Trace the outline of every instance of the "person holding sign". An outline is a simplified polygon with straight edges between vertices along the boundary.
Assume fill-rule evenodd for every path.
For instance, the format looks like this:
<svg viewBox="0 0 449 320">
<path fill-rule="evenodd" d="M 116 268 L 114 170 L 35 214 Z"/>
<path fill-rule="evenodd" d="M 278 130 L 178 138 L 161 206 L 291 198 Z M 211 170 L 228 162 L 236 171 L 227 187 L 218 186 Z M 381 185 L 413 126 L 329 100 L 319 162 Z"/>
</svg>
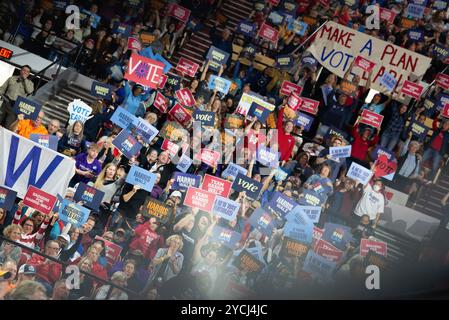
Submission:
<svg viewBox="0 0 449 320">
<path fill-rule="evenodd" d="M 380 114 L 390 102 L 392 98 L 390 94 L 387 99 L 387 100 L 381 103 L 382 96 L 380 93 L 376 93 L 378 94 L 375 94 L 371 102 L 369 103 L 365 103 L 360 110 L 360 114 L 364 109 L 367 109 L 375 113 Z"/>
<path fill-rule="evenodd" d="M 295 145 L 295 139 L 291 134 L 294 128 L 294 124 L 293 121 L 289 120 L 286 121 L 284 125 L 283 121 L 284 115 L 284 111 L 285 107 L 283 105 L 279 110 L 277 122 L 278 136 L 278 140 L 279 150 L 281 154 L 279 159 L 282 161 L 282 165 L 290 159 L 293 155 L 293 149 Z"/>
<path fill-rule="evenodd" d="M 13 107 L 18 97 L 21 96 L 25 97 L 32 94 L 34 91 L 34 83 L 28 78 L 31 72 L 31 67 L 27 65 L 22 66 L 19 76 L 12 76 L 6 80 L 0 88 L 0 94 L 3 99 L 3 103 L 0 109 L 0 126 L 10 127 L 11 125 L 17 118 L 16 114 L 13 111 Z"/>
<path fill-rule="evenodd" d="M 431 173 L 428 179 L 432 179 L 434 178 L 443 157 L 448 151 L 449 143 L 449 120 L 444 120 L 439 128 L 438 123 L 438 119 L 435 119 L 433 123 L 433 132 L 432 136 L 425 146 L 422 163 L 425 163 L 431 159 L 432 159 L 432 164 Z"/>
<path fill-rule="evenodd" d="M 91 144 L 88 149 L 86 153 L 79 154 L 75 159 L 76 162 L 75 167 L 75 174 L 69 184 L 70 187 L 74 187 L 77 183 L 82 182 L 87 183 L 93 178 L 98 176 L 102 169 L 101 163 L 96 159 L 98 155 L 99 147 L 95 144 Z"/>
<path fill-rule="evenodd" d="M 329 179 L 331 172 L 331 168 L 328 164 L 323 164 L 319 170 L 319 174 L 315 174 L 309 177 L 304 184 L 304 188 L 311 190 L 313 190 L 319 194 L 323 195 L 327 198 L 333 191 L 333 185 L 331 179 Z"/>
<path fill-rule="evenodd" d="M 58 152 L 62 153 L 70 157 L 73 157 L 81 153 L 86 152 L 86 141 L 83 134 L 84 126 L 81 121 L 75 121 L 71 127 L 69 127 L 67 131 L 61 138 L 58 142 Z"/>
<path fill-rule="evenodd" d="M 146 101 L 149 97 L 152 91 L 149 90 L 145 93 L 142 85 L 136 84 L 131 88 L 128 81 L 126 79 L 124 82 L 124 92 L 125 98 L 122 107 L 126 110 L 131 114 L 137 117 L 143 117 L 145 114 L 145 109 L 143 108 L 141 103 Z"/>
<path fill-rule="evenodd" d="M 412 141 L 408 140 L 406 145 L 402 148 L 406 151 L 398 158 L 398 165 L 394 179 L 394 185 L 391 185 L 396 189 L 406 193 L 410 193 L 410 188 L 412 185 L 414 179 L 418 179 L 420 175 L 420 168 L 422 159 L 421 155 L 417 153 L 420 148 L 421 144 L 417 141 Z"/>
<path fill-rule="evenodd" d="M 367 167 L 366 157 L 369 148 L 376 145 L 379 139 L 378 135 L 371 137 L 373 130 L 370 126 L 363 128 L 361 133 L 359 133 L 359 124 L 360 118 L 358 118 L 353 128 L 352 133 L 354 140 L 352 143 L 351 158 L 348 158 L 350 162 L 354 161 L 362 165 Z"/>
<path fill-rule="evenodd" d="M 38 134 L 47 135 L 48 131 L 42 123 L 42 121 L 45 116 L 44 112 L 40 111 L 36 119 L 34 120 L 28 119 L 24 119 L 24 114 L 19 114 L 16 121 L 11 124 L 10 130 L 20 135 L 21 136 L 29 139 L 31 134 Z"/>
<path fill-rule="evenodd" d="M 407 109 L 407 105 L 402 105 L 398 108 L 396 100 L 392 105 L 392 115 L 389 121 L 385 130 L 382 134 L 380 146 L 386 148 L 391 151 L 393 151 L 398 143 L 400 138 L 400 136 L 403 131 L 405 127 L 407 116 L 408 118 Z"/>
<path fill-rule="evenodd" d="M 346 172 L 346 158 L 340 158 L 334 159 L 329 153 L 329 148 L 325 148 L 327 149 L 322 150 L 319 155 L 315 161 L 317 165 L 325 163 L 331 168 L 331 173 L 330 178 L 334 183 L 338 177 L 342 178 Z M 331 146 L 334 147 L 340 147 L 344 146 L 342 138 L 337 136 L 332 137 Z"/>
</svg>

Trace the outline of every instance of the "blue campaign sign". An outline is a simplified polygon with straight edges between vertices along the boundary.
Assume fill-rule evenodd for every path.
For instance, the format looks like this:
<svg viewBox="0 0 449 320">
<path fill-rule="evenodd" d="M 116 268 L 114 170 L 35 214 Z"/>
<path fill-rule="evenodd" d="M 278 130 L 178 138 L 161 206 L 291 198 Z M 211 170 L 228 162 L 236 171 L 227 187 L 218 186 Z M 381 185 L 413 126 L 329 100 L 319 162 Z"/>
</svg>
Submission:
<svg viewBox="0 0 449 320">
<path fill-rule="evenodd" d="M 59 194 L 57 194 L 57 199 L 53 208 L 53 211 L 56 213 L 60 213 L 62 208 L 62 206 L 64 202 L 64 198 Z"/>
<path fill-rule="evenodd" d="M 283 181 L 288 177 L 289 173 L 283 170 L 282 168 L 278 167 L 276 170 L 275 175 L 275 177 L 274 175 L 276 181 Z"/>
<path fill-rule="evenodd" d="M 422 6 L 426 7 L 428 2 L 428 0 L 410 0 L 410 3 L 414 3 L 413 4 Z"/>
<path fill-rule="evenodd" d="M 256 158 L 258 162 L 265 166 L 273 168 L 277 167 L 279 165 L 279 161 L 280 153 L 276 151 L 270 150 L 272 149 L 267 148 L 263 145 L 262 145 L 258 148 Z"/>
<path fill-rule="evenodd" d="M 241 238 L 241 234 L 237 232 L 221 227 L 217 225 L 213 227 L 211 236 L 210 241 L 213 242 L 217 242 L 227 247 L 232 250 L 234 250 L 237 244 L 240 240 Z"/>
<path fill-rule="evenodd" d="M 423 17 L 424 13 L 426 7 L 424 6 L 414 4 L 410 3 L 407 7 L 405 12 L 408 17 L 413 18 L 420 19 Z"/>
<path fill-rule="evenodd" d="M 123 23 L 118 22 L 120 21 L 115 21 L 113 25 L 112 32 L 114 34 L 121 34 L 124 38 L 128 38 L 130 36 L 131 32 L 131 26 Z"/>
<path fill-rule="evenodd" d="M 14 204 L 15 200 L 17 196 L 17 192 L 13 190 L 3 187 L 0 186 L 0 208 L 6 210 L 4 211 L 8 211 L 11 210 Z"/>
<path fill-rule="evenodd" d="M 303 197 L 300 198 L 298 202 L 301 205 L 319 206 L 324 203 L 326 199 L 320 194 L 314 190 L 305 189 L 302 192 Z"/>
<path fill-rule="evenodd" d="M 436 106 L 439 111 L 443 110 L 446 104 L 449 104 L 449 95 L 447 94 L 439 94 L 436 99 L 437 99 L 437 106 Z"/>
<path fill-rule="evenodd" d="M 219 71 L 221 65 L 226 64 L 229 58 L 230 54 L 213 46 L 211 46 L 207 54 L 206 60 L 212 60 L 210 67 L 213 71 Z"/>
<path fill-rule="evenodd" d="M 433 8 L 437 10 L 443 10 L 447 8 L 447 2 L 445 1 L 435 1 L 433 4 Z"/>
<path fill-rule="evenodd" d="M 58 141 L 59 140 L 57 136 L 51 135 L 31 134 L 30 136 L 30 140 L 35 142 L 41 145 L 42 146 L 46 147 L 55 151 L 57 151 Z"/>
<path fill-rule="evenodd" d="M 141 118 L 135 118 L 134 123 L 133 121 L 132 126 L 135 126 L 137 133 L 137 134 L 141 135 L 142 139 L 147 143 L 149 143 L 156 137 L 159 132 L 159 130 L 143 119 Z M 129 125 L 128 128 L 130 128 Z"/>
<path fill-rule="evenodd" d="M 278 215 L 282 218 L 284 218 L 286 214 L 292 211 L 297 205 L 297 203 L 287 196 L 282 193 L 278 192 L 276 192 L 272 197 L 270 201 L 267 205 L 267 209 L 272 211 Z"/>
<path fill-rule="evenodd" d="M 221 77 L 219 77 L 215 75 L 211 75 L 209 78 L 208 89 L 212 90 L 216 90 L 226 95 L 229 91 L 232 83 L 231 81 Z"/>
<path fill-rule="evenodd" d="M 371 159 L 375 161 L 379 156 L 384 155 L 386 156 L 388 160 L 390 160 L 395 159 L 395 155 L 392 152 L 385 148 L 380 146 L 381 145 L 377 145 L 376 148 L 373 149 L 370 154 Z"/>
<path fill-rule="evenodd" d="M 292 68 L 294 63 L 294 60 L 292 56 L 288 55 L 280 55 L 276 57 L 276 66 L 279 67 L 288 68 Z"/>
<path fill-rule="evenodd" d="M 303 211 L 313 223 L 318 223 L 320 218 L 322 208 L 319 206 L 304 206 L 298 205 L 298 209 Z"/>
<path fill-rule="evenodd" d="M 87 220 L 90 214 L 90 210 L 82 206 L 72 202 L 64 198 L 63 200 L 59 214 L 59 219 L 66 223 L 70 223 L 76 227 L 80 227 L 87 222 Z"/>
<path fill-rule="evenodd" d="M 353 237 L 351 233 L 351 228 L 343 225 L 331 223 L 325 223 L 324 228 L 324 232 L 322 236 L 322 239 L 328 242 L 337 248 L 343 251 L 347 249 L 346 245 L 352 241 Z"/>
<path fill-rule="evenodd" d="M 256 117 L 261 123 L 265 123 L 270 113 L 270 111 L 264 107 L 260 105 L 253 101 L 248 112 L 248 116 L 252 117 Z"/>
<path fill-rule="evenodd" d="M 344 132 L 333 126 L 331 126 L 327 132 L 324 138 L 326 140 L 330 138 L 331 136 L 335 136 L 340 137 L 346 139 L 347 139 L 347 135 L 348 136 L 346 132 Z"/>
<path fill-rule="evenodd" d="M 352 162 L 351 166 L 348 171 L 347 173 L 347 177 L 351 178 L 365 185 L 369 182 L 373 174 L 371 170 L 364 167 L 354 162 Z"/>
<path fill-rule="evenodd" d="M 284 227 L 284 235 L 287 237 L 294 239 L 303 243 L 308 244 L 312 243 L 313 225 L 314 224 L 308 224 L 304 225 L 302 224 L 298 224 L 294 222 L 287 221 L 287 222 Z"/>
<path fill-rule="evenodd" d="M 25 98 L 21 96 L 19 96 L 16 100 L 14 105 L 13 108 L 13 112 L 18 115 L 18 114 L 22 114 L 24 115 L 24 119 L 27 119 L 36 120 L 40 111 L 42 107 L 41 105 L 37 103 Z"/>
<path fill-rule="evenodd" d="M 159 54 L 156 54 L 154 57 L 154 59 L 158 61 L 163 63 L 164 64 L 164 68 L 163 72 L 164 74 L 168 73 L 172 66 L 168 61 Z"/>
<path fill-rule="evenodd" d="M 257 199 L 262 188 L 262 183 L 255 180 L 247 176 L 240 173 L 238 173 L 232 184 L 232 189 L 236 191 L 237 192 L 246 192 L 247 196 L 253 199 Z"/>
<path fill-rule="evenodd" d="M 213 209 L 213 213 L 222 218 L 230 221 L 234 221 L 236 219 L 238 212 L 240 208 L 240 203 L 223 197 L 218 195 L 217 195 L 215 199 L 215 201 Z"/>
<path fill-rule="evenodd" d="M 346 158 L 350 157 L 351 155 L 352 146 L 350 145 L 346 146 L 340 147 L 330 147 L 329 149 L 329 153 L 333 159 Z"/>
<path fill-rule="evenodd" d="M 287 29 L 291 31 L 293 31 L 298 35 L 303 36 L 305 33 L 308 27 L 308 26 L 305 22 L 296 20 L 290 20 L 287 26 Z"/>
<path fill-rule="evenodd" d="M 248 221 L 251 226 L 252 226 L 262 233 L 270 237 L 272 234 L 273 229 L 275 225 L 275 219 L 267 212 L 263 209 L 261 208 L 257 208 L 251 215 Z"/>
<path fill-rule="evenodd" d="M 238 25 L 237 28 L 237 32 L 239 32 L 249 37 L 252 37 L 255 33 L 257 29 L 257 25 L 253 23 L 245 21 L 241 21 Z"/>
<path fill-rule="evenodd" d="M 247 173 L 247 169 L 244 168 L 233 163 L 230 163 L 223 172 L 221 176 L 226 179 L 231 176 L 233 181 L 238 174 L 239 173 L 246 175 Z"/>
<path fill-rule="evenodd" d="M 297 117 L 295 120 L 295 125 L 298 126 L 303 127 L 305 132 L 307 132 L 309 131 L 314 120 L 314 117 L 311 116 L 307 114 L 301 112 L 297 112 Z"/>
<path fill-rule="evenodd" d="M 111 122 L 115 124 L 121 128 L 124 129 L 128 128 L 129 125 L 136 122 L 137 121 L 137 117 L 136 117 L 130 113 L 125 109 L 122 107 L 118 107 L 115 111 L 111 118 Z"/>
<path fill-rule="evenodd" d="M 200 122 L 202 126 L 214 126 L 215 122 L 215 112 L 209 111 L 202 111 L 198 109 L 196 109 L 193 114 L 193 121 L 196 121 Z"/>
<path fill-rule="evenodd" d="M 183 191 L 188 189 L 189 186 L 197 187 L 197 189 L 200 185 L 201 181 L 201 177 L 197 175 L 177 172 L 176 171 L 173 178 L 174 180 L 171 189 L 175 190 L 179 190 Z"/>
<path fill-rule="evenodd" d="M 283 23 L 284 19 L 284 15 L 283 15 L 276 11 L 271 11 L 268 17 L 268 19 L 271 23 L 275 25 L 279 25 Z"/>
<path fill-rule="evenodd" d="M 142 146 L 137 140 L 131 133 L 130 131 L 123 129 L 117 136 L 113 141 L 113 145 L 129 159 L 139 153 L 142 147 Z"/>
<path fill-rule="evenodd" d="M 84 206 L 94 211 L 98 211 L 105 194 L 104 192 L 97 189 L 84 183 L 80 182 L 73 198 L 74 201 L 78 203 L 78 202 L 82 201 Z"/>
<path fill-rule="evenodd" d="M 423 142 L 429 130 L 429 128 L 424 125 L 417 122 L 413 120 L 410 123 L 408 130 L 411 131 L 414 136 L 417 136 L 419 141 L 422 142 Z"/>
<path fill-rule="evenodd" d="M 409 30 L 407 34 L 408 38 L 412 40 L 420 42 L 424 40 L 424 31 L 416 30 Z"/>
<path fill-rule="evenodd" d="M 293 223 L 305 226 L 310 225 L 313 227 L 314 222 L 308 215 L 306 211 L 301 208 L 305 208 L 311 207 L 313 206 L 305 206 L 297 205 L 297 206 L 293 208 L 293 210 L 286 214 L 284 218 L 285 218 L 285 220 Z M 315 208 L 317 207 L 312 207 Z"/>
<path fill-rule="evenodd" d="M 193 162 L 193 160 L 186 155 L 184 153 L 181 158 L 180 158 L 178 163 L 176 167 L 176 168 L 184 173 L 189 169 Z"/>
<path fill-rule="evenodd" d="M 382 76 L 380 80 L 380 84 L 384 86 L 387 90 L 392 91 L 393 91 L 397 83 L 397 80 L 394 75 L 388 72 L 385 72 Z"/>
<path fill-rule="evenodd" d="M 449 49 L 441 45 L 437 44 L 435 44 L 433 49 L 432 52 L 438 59 L 443 60 L 447 59 L 449 56 Z"/>
<path fill-rule="evenodd" d="M 113 90 L 112 86 L 101 82 L 95 81 L 92 83 L 91 90 L 91 94 L 94 96 L 104 99 L 111 99 Z"/>
<path fill-rule="evenodd" d="M 149 192 L 151 192 L 154 186 L 156 179 L 156 174 L 150 172 L 146 170 L 135 165 L 133 165 L 130 170 L 127 176 L 125 181 L 130 184 L 134 185 L 138 185 L 143 189 Z"/>
<path fill-rule="evenodd" d="M 302 270 L 305 272 L 309 273 L 314 277 L 322 279 L 329 279 L 337 267 L 337 263 L 329 260 L 317 254 L 313 250 L 309 250 L 304 262 Z"/>
</svg>

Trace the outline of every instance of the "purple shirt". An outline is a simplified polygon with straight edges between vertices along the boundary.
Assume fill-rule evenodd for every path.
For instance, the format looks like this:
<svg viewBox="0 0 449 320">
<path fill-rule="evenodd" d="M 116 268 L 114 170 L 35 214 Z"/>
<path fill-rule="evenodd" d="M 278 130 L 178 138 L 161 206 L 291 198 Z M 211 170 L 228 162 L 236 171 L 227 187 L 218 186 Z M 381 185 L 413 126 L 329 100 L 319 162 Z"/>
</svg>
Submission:
<svg viewBox="0 0 449 320">
<path fill-rule="evenodd" d="M 76 168 L 83 171 L 91 171 L 97 176 L 98 176 L 102 169 L 102 165 L 96 158 L 90 165 L 87 161 L 87 153 L 83 153 L 75 157 L 76 164 Z M 90 181 L 90 178 L 82 176 L 76 175 L 75 177 L 77 181 L 78 182 L 82 182 L 86 183 Z"/>
</svg>

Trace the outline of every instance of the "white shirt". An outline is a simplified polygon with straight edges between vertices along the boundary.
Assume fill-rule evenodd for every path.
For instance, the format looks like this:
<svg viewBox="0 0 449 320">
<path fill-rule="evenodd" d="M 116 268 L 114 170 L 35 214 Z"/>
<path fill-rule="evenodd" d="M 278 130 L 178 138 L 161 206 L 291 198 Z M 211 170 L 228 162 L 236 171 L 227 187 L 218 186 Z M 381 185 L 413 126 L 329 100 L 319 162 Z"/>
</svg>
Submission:
<svg viewBox="0 0 449 320">
<path fill-rule="evenodd" d="M 384 213 L 384 196 L 379 192 L 375 192 L 369 183 L 364 190 L 363 196 L 358 203 L 353 213 L 360 217 L 366 214 L 370 217 L 370 220 L 374 220 L 378 213 Z"/>
</svg>

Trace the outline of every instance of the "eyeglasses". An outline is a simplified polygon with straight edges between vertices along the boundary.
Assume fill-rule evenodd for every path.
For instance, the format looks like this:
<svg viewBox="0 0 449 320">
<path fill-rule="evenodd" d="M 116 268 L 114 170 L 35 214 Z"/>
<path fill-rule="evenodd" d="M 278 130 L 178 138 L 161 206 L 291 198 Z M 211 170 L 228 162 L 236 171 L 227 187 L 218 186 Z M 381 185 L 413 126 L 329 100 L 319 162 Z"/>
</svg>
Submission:
<svg viewBox="0 0 449 320">
<path fill-rule="evenodd" d="M 34 225 L 32 224 L 24 224 L 24 226 L 30 227 L 34 227 Z"/>
</svg>

